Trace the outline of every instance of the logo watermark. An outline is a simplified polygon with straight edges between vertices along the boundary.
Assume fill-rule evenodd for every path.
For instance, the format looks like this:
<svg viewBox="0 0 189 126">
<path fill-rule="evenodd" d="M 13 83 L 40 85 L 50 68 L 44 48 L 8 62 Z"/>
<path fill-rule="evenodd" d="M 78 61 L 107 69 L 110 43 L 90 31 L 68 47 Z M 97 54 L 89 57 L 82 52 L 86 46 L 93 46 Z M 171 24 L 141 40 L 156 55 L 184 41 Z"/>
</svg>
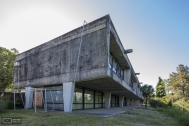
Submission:
<svg viewBox="0 0 189 126">
<path fill-rule="evenodd" d="M 22 118 L 20 117 L 2 117 L 1 120 L 1 124 L 21 124 L 22 122 Z"/>
</svg>

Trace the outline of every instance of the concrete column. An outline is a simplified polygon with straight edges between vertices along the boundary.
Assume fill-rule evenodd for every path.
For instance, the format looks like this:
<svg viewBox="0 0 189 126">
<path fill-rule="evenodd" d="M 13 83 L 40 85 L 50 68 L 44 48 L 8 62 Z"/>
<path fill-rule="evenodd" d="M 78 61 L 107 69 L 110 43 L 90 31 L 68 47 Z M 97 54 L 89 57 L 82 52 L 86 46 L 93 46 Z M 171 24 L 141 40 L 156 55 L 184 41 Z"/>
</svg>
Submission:
<svg viewBox="0 0 189 126">
<path fill-rule="evenodd" d="M 31 91 L 32 87 L 25 87 L 25 109 L 33 108 L 32 107 L 33 96 L 33 92 L 32 89 Z"/>
<path fill-rule="evenodd" d="M 109 92 L 105 92 L 105 108 L 110 108 L 111 95 L 111 93 Z"/>
<path fill-rule="evenodd" d="M 119 106 L 122 107 L 123 107 L 124 97 L 125 96 L 119 96 Z"/>
<path fill-rule="evenodd" d="M 130 106 L 130 99 L 128 98 L 126 98 L 126 105 L 129 106 Z"/>
<path fill-rule="evenodd" d="M 63 83 L 63 94 L 64 108 L 64 112 L 72 112 L 73 99 L 74 93 L 75 84 L 72 82 L 66 82 L 68 83 Z"/>
</svg>

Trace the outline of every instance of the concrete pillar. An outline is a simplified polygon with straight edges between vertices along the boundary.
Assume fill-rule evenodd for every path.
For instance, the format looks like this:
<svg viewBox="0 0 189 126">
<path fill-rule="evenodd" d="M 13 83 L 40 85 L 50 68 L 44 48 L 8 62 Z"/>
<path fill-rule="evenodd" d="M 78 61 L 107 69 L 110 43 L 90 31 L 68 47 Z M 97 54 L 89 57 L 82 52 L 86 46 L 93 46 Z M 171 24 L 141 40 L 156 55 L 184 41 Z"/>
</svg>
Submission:
<svg viewBox="0 0 189 126">
<path fill-rule="evenodd" d="M 130 99 L 128 98 L 126 98 L 126 105 L 129 106 L 130 106 Z"/>
<path fill-rule="evenodd" d="M 25 87 L 25 109 L 27 109 L 32 108 L 33 94 L 33 92 L 32 87 Z"/>
<path fill-rule="evenodd" d="M 74 93 L 75 84 L 72 82 L 66 82 L 68 83 L 63 83 L 63 94 L 64 108 L 64 112 L 72 112 L 73 99 Z"/>
<path fill-rule="evenodd" d="M 123 107 L 124 97 L 125 96 L 119 96 L 119 106 L 122 107 Z"/>
<path fill-rule="evenodd" d="M 109 92 L 105 92 L 105 108 L 110 108 L 111 95 L 111 93 Z"/>
</svg>

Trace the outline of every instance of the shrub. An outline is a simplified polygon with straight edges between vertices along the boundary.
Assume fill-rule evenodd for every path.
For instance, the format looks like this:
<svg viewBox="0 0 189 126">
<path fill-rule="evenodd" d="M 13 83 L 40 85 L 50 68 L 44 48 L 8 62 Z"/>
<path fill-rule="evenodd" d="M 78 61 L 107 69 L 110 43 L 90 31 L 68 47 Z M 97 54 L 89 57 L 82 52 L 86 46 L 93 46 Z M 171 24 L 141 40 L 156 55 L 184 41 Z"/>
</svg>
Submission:
<svg viewBox="0 0 189 126">
<path fill-rule="evenodd" d="M 6 104 L 1 98 L 0 100 L 0 112 L 6 111 L 5 110 Z"/>
<path fill-rule="evenodd" d="M 155 99 L 150 99 L 149 104 L 150 102 L 151 107 L 156 107 L 154 108 L 159 107 L 165 108 L 169 105 L 168 104 L 164 99 L 154 98 Z"/>
<path fill-rule="evenodd" d="M 189 113 L 187 111 L 183 111 L 179 108 L 174 107 L 170 107 L 166 109 L 164 108 L 158 108 L 156 109 L 160 112 L 164 112 L 163 113 L 173 117 L 176 118 L 180 125 L 185 126 L 189 126 Z"/>
<path fill-rule="evenodd" d="M 8 109 L 13 109 L 14 107 L 14 98 L 10 97 L 12 96 L 8 96 L 3 99 L 5 103 L 5 108 Z M 15 100 L 15 107 L 19 107 L 20 104 L 22 104 L 21 100 L 17 98 Z"/>
</svg>

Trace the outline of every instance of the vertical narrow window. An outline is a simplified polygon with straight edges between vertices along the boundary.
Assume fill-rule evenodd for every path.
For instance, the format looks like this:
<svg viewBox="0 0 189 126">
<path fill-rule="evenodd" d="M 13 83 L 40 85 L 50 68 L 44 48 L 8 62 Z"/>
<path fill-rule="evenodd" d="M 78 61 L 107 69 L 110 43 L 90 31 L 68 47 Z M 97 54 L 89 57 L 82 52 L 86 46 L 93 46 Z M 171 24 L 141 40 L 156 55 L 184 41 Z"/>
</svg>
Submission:
<svg viewBox="0 0 189 126">
<path fill-rule="evenodd" d="M 84 99 L 84 103 L 85 103 L 84 107 L 87 108 L 94 108 L 94 92 L 89 90 L 85 90 Z"/>
<path fill-rule="evenodd" d="M 110 54 L 109 56 L 109 68 L 112 69 L 112 64 L 113 64 L 112 60 L 112 56 Z"/>
<path fill-rule="evenodd" d="M 116 74 L 117 73 L 117 69 L 116 68 L 117 64 L 114 58 L 113 61 L 113 70 Z"/>
<path fill-rule="evenodd" d="M 83 89 L 81 88 L 75 88 L 73 102 L 73 109 L 82 109 L 83 107 L 82 108 L 83 102 L 83 96 L 82 98 L 83 93 Z"/>
</svg>

